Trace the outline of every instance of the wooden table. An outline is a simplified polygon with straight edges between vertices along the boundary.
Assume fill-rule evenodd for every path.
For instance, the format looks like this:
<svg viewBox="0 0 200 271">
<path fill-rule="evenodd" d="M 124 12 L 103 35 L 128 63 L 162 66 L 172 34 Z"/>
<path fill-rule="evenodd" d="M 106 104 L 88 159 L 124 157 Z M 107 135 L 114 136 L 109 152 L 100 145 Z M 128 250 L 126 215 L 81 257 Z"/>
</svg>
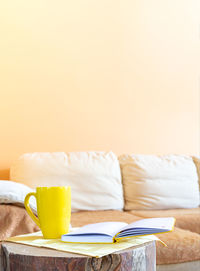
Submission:
<svg viewBox="0 0 200 271">
<path fill-rule="evenodd" d="M 156 271 L 156 253 L 155 242 L 150 242 L 108 255 L 101 258 L 97 258 L 75 254 L 68 253 L 50 249 L 33 247 L 15 243 L 3 242 L 1 249 L 1 258 L 2 264 L 1 271 L 121 271 Z"/>
</svg>

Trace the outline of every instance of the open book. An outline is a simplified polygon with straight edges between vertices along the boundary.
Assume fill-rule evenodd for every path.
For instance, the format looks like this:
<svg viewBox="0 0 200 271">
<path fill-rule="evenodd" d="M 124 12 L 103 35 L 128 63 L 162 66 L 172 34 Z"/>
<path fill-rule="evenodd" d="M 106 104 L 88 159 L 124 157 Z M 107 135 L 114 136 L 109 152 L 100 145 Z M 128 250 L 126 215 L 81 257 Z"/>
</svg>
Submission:
<svg viewBox="0 0 200 271">
<path fill-rule="evenodd" d="M 68 234 L 62 235 L 61 240 L 65 242 L 74 243 L 112 243 L 120 241 L 121 239 L 133 237 L 141 235 L 146 235 L 171 231 L 174 229 L 175 220 L 173 217 L 165 217 L 163 218 L 150 218 L 137 221 L 129 224 L 122 222 L 105 222 L 101 223 L 89 224 L 78 229 Z"/>
</svg>

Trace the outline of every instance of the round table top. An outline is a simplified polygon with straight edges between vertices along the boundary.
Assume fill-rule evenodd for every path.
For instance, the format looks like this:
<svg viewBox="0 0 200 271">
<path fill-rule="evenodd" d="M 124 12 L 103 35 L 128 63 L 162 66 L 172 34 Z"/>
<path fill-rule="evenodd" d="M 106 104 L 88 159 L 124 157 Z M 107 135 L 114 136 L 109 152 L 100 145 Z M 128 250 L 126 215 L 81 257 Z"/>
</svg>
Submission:
<svg viewBox="0 0 200 271">
<path fill-rule="evenodd" d="M 8 252 L 13 254 L 30 256 L 39 257 L 58 257 L 71 258 L 71 257 L 91 258 L 91 256 L 84 255 L 67 252 L 51 249 L 48 248 L 36 247 L 22 244 L 10 242 L 3 242 L 2 244 L 2 248 L 5 248 Z M 130 248 L 118 251 L 112 254 L 120 254 L 125 252 L 129 252 L 137 249 L 138 248 L 149 246 L 148 245 L 153 242 L 149 242 L 136 246 L 134 246 Z"/>
</svg>

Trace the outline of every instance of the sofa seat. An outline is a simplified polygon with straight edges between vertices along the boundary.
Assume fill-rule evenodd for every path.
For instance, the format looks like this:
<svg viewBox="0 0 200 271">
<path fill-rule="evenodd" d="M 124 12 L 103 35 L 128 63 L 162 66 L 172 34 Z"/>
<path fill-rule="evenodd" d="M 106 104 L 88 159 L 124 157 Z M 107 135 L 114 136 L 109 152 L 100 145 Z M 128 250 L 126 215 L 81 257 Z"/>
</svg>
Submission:
<svg viewBox="0 0 200 271">
<path fill-rule="evenodd" d="M 167 246 L 163 246 L 160 242 L 157 242 L 156 247 L 156 262 L 158 265 L 169 264 L 174 264 L 200 260 L 200 235 L 196 233 L 195 233 L 175 227 L 174 231 L 172 232 L 165 233 L 156 235 L 159 239 L 163 241 Z"/>
<path fill-rule="evenodd" d="M 175 226 L 179 228 L 189 230 L 192 232 L 199 233 L 200 235 L 200 208 L 194 208 L 190 209 L 180 209 L 160 210 L 138 210 L 128 211 L 128 213 L 137 216 L 146 218 L 157 217 L 167 217 L 172 216 L 176 218 L 176 222 Z"/>
<path fill-rule="evenodd" d="M 166 243 L 167 247 L 157 241 L 157 264 L 159 265 L 188 262 L 189 261 L 196 261 L 200 260 L 200 235 L 192 232 L 175 227 L 174 231 L 172 232 L 157 235 L 160 239 Z M 134 215 L 130 212 L 116 211 L 81 211 L 83 212 L 72 213 L 72 217 L 71 222 L 73 227 L 77 227 L 82 226 L 86 224 L 102 222 L 109 221 L 120 221 L 124 222 L 129 223 L 142 219 L 139 215 L 140 214 Z"/>
<path fill-rule="evenodd" d="M 141 217 L 135 216 L 122 211 L 113 210 L 113 211 L 108 210 L 106 211 L 84 211 L 73 213 L 72 214 L 71 221 L 72 227 L 79 227 L 87 224 L 94 223 L 102 222 L 115 221 L 130 223 L 141 219 Z"/>
</svg>

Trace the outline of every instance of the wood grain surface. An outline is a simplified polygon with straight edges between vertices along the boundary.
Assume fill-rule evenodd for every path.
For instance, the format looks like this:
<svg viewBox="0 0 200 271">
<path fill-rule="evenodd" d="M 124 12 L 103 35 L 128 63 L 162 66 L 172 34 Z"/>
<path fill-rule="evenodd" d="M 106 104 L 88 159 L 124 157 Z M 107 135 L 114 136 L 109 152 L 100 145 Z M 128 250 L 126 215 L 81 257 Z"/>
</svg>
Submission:
<svg viewBox="0 0 200 271">
<path fill-rule="evenodd" d="M 99 258 L 90 257 L 81 255 L 63 252 L 50 249 L 33 247 L 15 243 L 3 242 L 1 250 L 1 260 L 2 262 L 1 271 L 120 271 L 156 271 L 156 255 L 155 242 L 151 242 L 124 250 Z"/>
</svg>

